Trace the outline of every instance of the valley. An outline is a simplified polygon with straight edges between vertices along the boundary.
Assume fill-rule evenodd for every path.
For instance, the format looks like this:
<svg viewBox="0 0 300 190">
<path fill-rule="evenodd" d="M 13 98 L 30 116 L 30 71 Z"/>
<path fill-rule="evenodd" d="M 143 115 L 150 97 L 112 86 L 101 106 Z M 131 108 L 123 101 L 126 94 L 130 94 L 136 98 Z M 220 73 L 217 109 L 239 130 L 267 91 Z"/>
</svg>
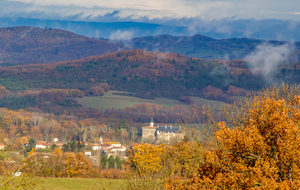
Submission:
<svg viewBox="0 0 300 190">
<path fill-rule="evenodd" d="M 155 35 L 124 39 L 91 38 L 60 29 L 23 26 L 17 27 L 0 28 L 0 187 L 28 189 L 158 189 L 180 189 L 219 188 L 246 189 L 255 188 L 262 184 L 266 190 L 289 186 L 291 176 L 299 176 L 299 152 L 300 142 L 299 135 L 300 73 L 300 42 L 275 41 L 246 38 L 215 39 L 199 34 L 188 36 Z M 151 25 L 153 30 L 161 25 Z M 291 159 L 292 164 L 286 159 L 285 154 Z"/>
</svg>

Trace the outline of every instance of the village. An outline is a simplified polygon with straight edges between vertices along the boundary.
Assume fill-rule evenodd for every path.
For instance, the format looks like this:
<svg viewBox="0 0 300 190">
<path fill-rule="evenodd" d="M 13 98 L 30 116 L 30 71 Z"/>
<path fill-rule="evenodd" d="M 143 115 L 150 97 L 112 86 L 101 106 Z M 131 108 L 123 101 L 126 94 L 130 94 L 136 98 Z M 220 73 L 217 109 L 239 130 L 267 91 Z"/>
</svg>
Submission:
<svg viewBox="0 0 300 190">
<path fill-rule="evenodd" d="M 61 141 L 57 138 L 53 138 L 51 142 L 41 141 L 36 142 L 32 140 L 23 144 L 23 149 L 28 151 L 14 152 L 19 155 L 23 153 L 25 154 L 32 149 L 35 149 L 35 154 L 39 156 L 39 157 L 48 158 L 52 156 L 52 151 L 56 148 L 66 152 L 83 152 L 87 158 L 89 158 L 95 166 L 100 166 L 101 157 L 105 156 L 107 158 L 113 157 L 111 158 L 115 159 L 118 157 L 124 161 L 128 158 L 128 150 L 133 146 L 127 146 L 123 145 L 119 142 L 114 142 L 109 139 L 105 139 L 101 137 L 95 139 L 93 143 L 89 142 L 75 141 L 65 142 Z M 152 118 L 149 125 L 142 127 L 142 142 L 152 143 L 156 144 L 169 143 L 173 140 L 178 140 L 183 139 L 184 133 L 181 126 L 164 125 L 164 126 L 155 125 Z M 4 139 L 4 143 L 0 143 L 0 150 L 6 150 L 6 143 L 7 139 Z M 6 161 L 8 162 L 15 163 L 11 159 Z M 74 150 L 74 145 L 76 149 Z"/>
</svg>

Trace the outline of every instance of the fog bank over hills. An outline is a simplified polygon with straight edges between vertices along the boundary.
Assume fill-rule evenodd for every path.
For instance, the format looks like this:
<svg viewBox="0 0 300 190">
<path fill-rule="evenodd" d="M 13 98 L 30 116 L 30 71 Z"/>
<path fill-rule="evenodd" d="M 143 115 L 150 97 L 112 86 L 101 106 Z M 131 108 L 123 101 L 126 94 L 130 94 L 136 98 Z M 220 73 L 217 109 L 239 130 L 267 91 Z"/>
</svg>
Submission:
<svg viewBox="0 0 300 190">
<path fill-rule="evenodd" d="M 130 49 L 142 49 L 148 51 L 155 51 L 171 53 L 176 53 L 185 55 L 188 57 L 193 57 L 205 59 L 221 59 L 226 60 L 243 59 L 250 54 L 256 50 L 256 48 L 263 44 L 273 46 L 280 46 L 288 43 L 293 45 L 293 48 L 290 53 L 294 55 L 290 58 L 294 61 L 300 60 L 299 59 L 300 42 L 290 42 L 270 40 L 262 40 L 246 38 L 217 39 L 216 39 L 201 35 L 187 36 L 181 36 L 159 35 L 157 36 L 153 36 L 141 37 L 128 40 L 110 40 Z"/>
<path fill-rule="evenodd" d="M 217 39 L 201 35 L 185 36 L 179 36 L 163 35 L 140 37 L 131 39 L 134 35 L 130 32 L 123 33 L 118 31 L 110 35 L 110 39 L 104 38 L 92 38 L 81 35 L 65 30 L 50 28 L 43 28 L 24 26 L 22 27 L 14 27 L 0 28 L 0 64 L 3 66 L 9 66 L 18 64 L 37 63 L 42 63 L 62 61 L 69 61 L 83 58 L 94 55 L 101 55 L 127 49 L 131 50 L 140 49 L 145 51 L 149 51 L 171 53 L 181 54 L 190 57 L 194 57 L 209 60 L 215 59 L 230 60 L 243 59 L 253 53 L 259 51 L 261 46 L 274 47 L 284 47 L 286 43 L 291 47 L 286 55 L 284 60 L 298 61 L 300 53 L 300 42 L 273 41 L 261 40 L 245 38 Z"/>
<path fill-rule="evenodd" d="M 259 20 L 255 19 L 242 19 L 226 18 L 218 20 L 204 21 L 198 18 L 174 18 L 154 19 L 150 20 L 146 17 L 137 19 L 128 18 L 122 19 L 115 16 L 118 13 L 111 14 L 113 15 L 103 16 L 93 20 L 79 18 L 79 16 L 68 17 L 57 19 L 48 19 L 24 18 L 15 16 L 13 17 L 0 17 L 0 27 L 29 26 L 56 28 L 66 30 L 89 37 L 102 38 L 109 38 L 118 32 L 122 36 L 129 33 L 132 38 L 145 36 L 164 35 L 164 34 L 176 36 L 189 36 L 199 34 L 218 39 L 231 38 L 239 38 L 243 37 L 267 40 L 300 41 L 300 22 L 298 21 L 271 19 L 263 19 Z"/>
</svg>

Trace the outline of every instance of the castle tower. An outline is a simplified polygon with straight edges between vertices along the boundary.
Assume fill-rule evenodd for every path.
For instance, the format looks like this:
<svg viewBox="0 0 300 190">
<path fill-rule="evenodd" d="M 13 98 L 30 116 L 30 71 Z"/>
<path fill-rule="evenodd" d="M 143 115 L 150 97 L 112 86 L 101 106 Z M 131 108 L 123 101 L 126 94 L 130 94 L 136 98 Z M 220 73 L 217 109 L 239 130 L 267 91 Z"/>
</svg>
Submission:
<svg viewBox="0 0 300 190">
<path fill-rule="evenodd" d="M 99 142 L 100 145 L 103 144 L 103 139 L 100 135 Z"/>
<path fill-rule="evenodd" d="M 153 118 L 151 118 L 150 127 L 153 127 L 154 125 Z"/>
</svg>

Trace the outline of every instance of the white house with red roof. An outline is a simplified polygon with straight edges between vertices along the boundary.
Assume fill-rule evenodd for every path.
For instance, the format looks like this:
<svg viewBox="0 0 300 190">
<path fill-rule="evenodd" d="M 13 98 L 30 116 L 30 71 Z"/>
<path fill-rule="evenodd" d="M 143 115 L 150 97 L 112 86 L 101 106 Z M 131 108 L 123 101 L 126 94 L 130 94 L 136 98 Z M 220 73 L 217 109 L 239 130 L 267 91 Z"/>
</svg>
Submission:
<svg viewBox="0 0 300 190">
<path fill-rule="evenodd" d="M 36 143 L 36 149 L 43 149 L 47 148 L 47 143 L 43 141 L 38 141 L 40 142 Z"/>
</svg>

